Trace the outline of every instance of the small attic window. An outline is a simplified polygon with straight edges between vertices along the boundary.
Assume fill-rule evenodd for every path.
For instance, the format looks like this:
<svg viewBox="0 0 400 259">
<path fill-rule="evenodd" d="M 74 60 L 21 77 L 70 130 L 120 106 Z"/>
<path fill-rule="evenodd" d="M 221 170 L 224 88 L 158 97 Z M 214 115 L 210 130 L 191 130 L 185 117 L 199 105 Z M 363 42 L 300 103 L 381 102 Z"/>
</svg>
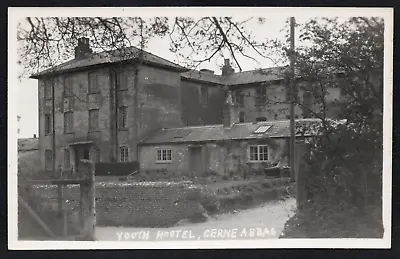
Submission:
<svg viewBox="0 0 400 259">
<path fill-rule="evenodd" d="M 254 131 L 254 133 L 259 134 L 265 133 L 267 130 L 271 128 L 271 125 L 263 125 L 265 126 L 261 126 Z"/>
</svg>

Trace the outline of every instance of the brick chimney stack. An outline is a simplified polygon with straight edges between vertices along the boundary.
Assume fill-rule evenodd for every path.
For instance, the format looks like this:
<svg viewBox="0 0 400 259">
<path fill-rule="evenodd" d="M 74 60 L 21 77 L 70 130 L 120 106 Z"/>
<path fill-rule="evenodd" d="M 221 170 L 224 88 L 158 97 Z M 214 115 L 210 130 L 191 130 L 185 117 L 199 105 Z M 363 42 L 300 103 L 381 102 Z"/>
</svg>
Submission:
<svg viewBox="0 0 400 259">
<path fill-rule="evenodd" d="M 232 95 L 230 90 L 228 90 L 226 99 L 223 106 L 223 125 L 226 129 L 227 128 L 231 127 L 234 123 L 238 123 L 238 117 L 236 113 L 234 105 L 232 99 Z"/>
<path fill-rule="evenodd" d="M 80 59 L 85 57 L 86 55 L 90 54 L 94 53 L 93 52 L 90 47 L 89 43 L 89 39 L 84 37 L 78 39 L 78 44 L 75 48 L 75 59 Z"/>
<path fill-rule="evenodd" d="M 234 73 L 235 72 L 230 63 L 230 60 L 228 59 L 224 59 L 224 66 L 222 68 L 222 76 L 228 76 Z"/>
</svg>

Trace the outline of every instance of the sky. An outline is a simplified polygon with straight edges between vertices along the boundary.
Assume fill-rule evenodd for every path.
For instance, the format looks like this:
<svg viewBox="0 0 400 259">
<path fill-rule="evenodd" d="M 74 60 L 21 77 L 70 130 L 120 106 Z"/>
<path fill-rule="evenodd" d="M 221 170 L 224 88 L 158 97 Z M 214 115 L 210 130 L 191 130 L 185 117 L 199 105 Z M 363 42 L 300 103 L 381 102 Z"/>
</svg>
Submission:
<svg viewBox="0 0 400 259">
<path fill-rule="evenodd" d="M 37 80 L 24 78 L 18 83 L 18 104 L 17 113 L 21 118 L 18 124 L 20 131 L 19 138 L 25 138 L 32 137 L 34 133 L 38 135 L 38 109 L 37 86 Z M 259 24 L 255 18 L 246 25 L 245 29 L 252 32 L 253 36 L 258 40 L 262 40 L 266 38 L 273 39 L 285 40 L 285 32 L 280 31 L 285 28 L 285 23 L 289 16 L 281 12 L 270 12 L 269 15 L 261 16 L 266 18 L 264 24 Z M 146 50 L 165 59 L 179 63 L 175 54 L 169 51 L 169 44 L 170 42 L 168 37 L 161 38 L 157 37 L 150 40 Z M 258 55 L 257 62 L 244 57 L 239 57 L 238 59 L 243 71 L 256 69 L 274 66 L 270 59 L 264 58 Z M 209 62 L 201 64 L 197 69 L 205 68 L 214 70 L 216 74 L 221 74 L 220 67 L 223 64 L 224 60 L 220 57 Z M 310 13 L 306 13 L 302 15 L 296 15 L 296 23 L 302 23 L 313 17 L 318 16 L 319 12 L 314 12 L 315 16 Z M 242 14 L 239 20 L 244 20 L 250 17 Z M 296 39 L 299 33 L 296 31 Z M 336 12 L 334 16 L 338 16 Z M 231 16 L 235 19 L 237 17 Z"/>
<path fill-rule="evenodd" d="M 28 138 L 33 136 L 33 134 L 38 134 L 38 115 L 37 80 L 25 78 L 21 80 L 18 86 L 18 95 L 19 103 L 24 105 L 18 105 L 18 114 L 22 117 L 19 123 L 20 133 L 19 138 Z M 283 39 L 284 33 L 279 31 L 284 28 L 286 16 L 281 18 L 267 18 L 264 24 L 259 24 L 255 21 L 249 23 L 246 27 L 247 30 L 251 31 L 256 39 L 262 39 L 267 37 L 271 39 L 276 38 Z M 147 51 L 171 61 L 179 63 L 175 54 L 169 51 L 169 38 L 167 37 L 162 38 L 158 37 L 150 40 L 147 47 Z M 252 60 L 244 57 L 237 57 L 243 71 L 257 69 L 263 67 L 270 67 L 274 65 L 270 60 L 260 57 L 256 58 L 258 62 Z M 200 65 L 198 69 L 205 68 L 213 70 L 217 74 L 221 74 L 220 67 L 224 61 L 221 57 L 210 61 Z"/>
</svg>

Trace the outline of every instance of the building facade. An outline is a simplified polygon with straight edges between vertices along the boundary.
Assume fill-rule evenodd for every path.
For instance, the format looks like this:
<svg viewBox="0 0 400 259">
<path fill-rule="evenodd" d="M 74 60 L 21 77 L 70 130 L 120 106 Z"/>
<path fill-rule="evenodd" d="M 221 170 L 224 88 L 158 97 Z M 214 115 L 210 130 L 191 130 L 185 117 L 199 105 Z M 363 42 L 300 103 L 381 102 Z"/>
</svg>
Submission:
<svg viewBox="0 0 400 259">
<path fill-rule="evenodd" d="M 288 89 L 283 76 L 285 68 L 276 68 L 259 71 L 248 71 L 236 73 L 230 64 L 229 59 L 226 59 L 220 76 L 209 70 L 192 71 L 147 52 L 132 48 L 126 50 L 92 53 L 88 39 L 81 38 L 76 46 L 74 59 L 58 66 L 31 76 L 38 81 L 39 117 L 39 160 L 43 168 L 48 171 L 53 171 L 53 159 L 55 155 L 55 167 L 57 171 L 62 170 L 72 171 L 78 166 L 81 159 L 105 162 L 128 162 L 139 161 L 138 143 L 153 133 L 163 128 L 222 124 L 225 119 L 223 105 L 228 91 L 232 93 L 233 105 L 229 111 L 232 123 L 253 122 L 257 120 L 271 121 L 287 119 L 289 114 Z M 302 87 L 298 93 L 299 98 L 313 110 L 318 110 L 311 97 Z M 296 118 L 311 118 L 309 110 L 296 106 Z M 340 92 L 336 89 L 328 89 L 328 100 L 340 99 Z M 307 84 L 299 80 L 299 84 Z M 56 147 L 53 153 L 53 143 Z"/>
<path fill-rule="evenodd" d="M 40 161 L 44 170 L 53 171 L 53 129 L 55 138 L 55 162 L 56 170 L 72 170 L 78 166 L 80 159 L 90 159 L 94 161 L 111 162 L 124 162 L 137 161 L 137 142 L 153 131 L 162 128 L 184 126 L 184 123 L 189 123 L 198 115 L 183 108 L 190 92 L 181 90 L 181 73 L 189 70 L 146 52 L 141 62 L 132 59 L 127 62 L 109 62 L 110 57 L 115 57 L 114 53 L 86 54 L 81 54 L 89 49 L 85 41 L 77 46 L 75 59 L 52 69 L 32 76 L 32 78 L 38 79 L 39 117 L 39 145 Z M 191 87 L 195 90 L 204 88 L 211 100 L 214 96 L 212 89 L 193 81 Z M 199 104 L 202 108 L 207 107 L 207 103 L 200 103 L 203 99 L 199 99 Z M 54 105 L 54 130 L 53 127 L 53 103 Z M 205 118 L 201 123 L 208 123 Z M 208 98 L 203 101 L 207 102 Z"/>
</svg>

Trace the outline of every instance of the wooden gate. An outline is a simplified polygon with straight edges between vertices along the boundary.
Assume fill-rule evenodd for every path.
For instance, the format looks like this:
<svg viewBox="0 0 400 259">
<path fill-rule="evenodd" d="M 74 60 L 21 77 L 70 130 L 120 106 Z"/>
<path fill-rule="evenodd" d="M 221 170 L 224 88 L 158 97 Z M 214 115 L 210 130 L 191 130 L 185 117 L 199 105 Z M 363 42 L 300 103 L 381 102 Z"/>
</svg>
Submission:
<svg viewBox="0 0 400 259">
<path fill-rule="evenodd" d="M 39 226 L 38 231 L 42 230 L 46 237 L 45 239 L 54 240 L 95 240 L 95 227 L 96 223 L 95 202 L 95 168 L 94 163 L 88 160 L 81 160 L 81 167 L 76 170 L 77 176 L 61 176 L 60 179 L 46 180 L 21 180 L 18 185 L 18 194 L 19 210 L 26 212 L 22 216 L 18 215 L 19 227 L 19 239 L 24 238 L 20 236 L 24 230 L 20 222 L 24 220 L 28 222 L 25 227 L 35 223 Z M 31 190 L 34 185 L 57 186 L 57 205 L 56 212 L 61 220 L 62 230 L 61 234 L 56 232 L 51 226 L 53 222 L 49 222 L 51 217 L 49 213 L 44 218 L 44 214 L 35 207 L 33 203 L 42 203 L 46 201 L 35 196 L 32 191 L 27 191 L 27 188 Z M 79 185 L 79 224 L 78 228 L 80 233 L 72 235 L 69 233 L 68 218 L 70 208 L 67 208 L 67 198 L 64 191 L 70 185 Z M 29 238 L 35 239 L 35 234 Z"/>
</svg>

